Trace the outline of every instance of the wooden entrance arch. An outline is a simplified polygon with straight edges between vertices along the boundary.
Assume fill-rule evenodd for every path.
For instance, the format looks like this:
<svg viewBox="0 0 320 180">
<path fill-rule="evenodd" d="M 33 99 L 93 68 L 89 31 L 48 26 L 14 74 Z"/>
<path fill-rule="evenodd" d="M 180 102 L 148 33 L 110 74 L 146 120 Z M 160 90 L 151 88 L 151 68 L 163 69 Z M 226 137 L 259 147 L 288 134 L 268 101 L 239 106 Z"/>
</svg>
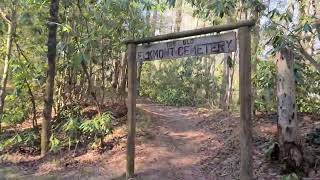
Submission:
<svg viewBox="0 0 320 180">
<path fill-rule="evenodd" d="M 127 44 L 128 64 L 128 100 L 127 104 L 128 112 L 127 116 L 128 120 L 127 158 L 126 177 L 128 179 L 134 177 L 135 153 L 136 116 L 137 71 L 137 45 L 141 44 L 150 43 L 168 40 L 188 37 L 202 35 L 212 33 L 218 33 L 238 29 L 239 59 L 239 75 L 240 97 L 240 147 L 241 153 L 240 162 L 240 180 L 249 180 L 253 179 L 252 154 L 252 139 L 251 94 L 251 41 L 250 28 L 254 26 L 256 21 L 254 20 L 249 21 L 243 21 L 233 24 L 216 26 L 168 34 L 134 40 L 128 40 L 124 42 Z"/>
</svg>

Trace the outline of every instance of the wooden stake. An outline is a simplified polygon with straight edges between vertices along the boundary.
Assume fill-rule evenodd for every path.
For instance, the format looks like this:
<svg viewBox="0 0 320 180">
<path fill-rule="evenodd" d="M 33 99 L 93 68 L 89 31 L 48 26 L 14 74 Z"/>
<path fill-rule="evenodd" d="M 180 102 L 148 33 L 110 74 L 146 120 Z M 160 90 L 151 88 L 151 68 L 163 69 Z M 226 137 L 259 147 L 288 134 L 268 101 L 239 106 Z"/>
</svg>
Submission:
<svg viewBox="0 0 320 180">
<path fill-rule="evenodd" d="M 128 60 L 127 58 L 128 64 L 128 99 L 127 104 L 128 112 L 127 116 L 128 122 L 128 129 L 127 150 L 127 162 L 126 177 L 127 179 L 132 178 L 133 178 L 134 174 L 134 170 L 135 150 L 135 145 L 136 123 L 136 100 L 137 86 L 136 88 L 137 80 L 137 74 L 136 53 L 136 44 L 132 43 L 129 43 L 128 46 Z"/>
<path fill-rule="evenodd" d="M 241 158 L 240 169 L 240 180 L 253 180 L 252 153 L 252 123 L 251 112 L 252 114 L 251 107 L 251 72 L 251 42 L 250 31 L 249 27 L 240 27 L 238 35 L 239 43 L 239 72 L 240 80 L 239 78 L 240 88 L 240 145 L 241 155 L 240 160 Z"/>
</svg>

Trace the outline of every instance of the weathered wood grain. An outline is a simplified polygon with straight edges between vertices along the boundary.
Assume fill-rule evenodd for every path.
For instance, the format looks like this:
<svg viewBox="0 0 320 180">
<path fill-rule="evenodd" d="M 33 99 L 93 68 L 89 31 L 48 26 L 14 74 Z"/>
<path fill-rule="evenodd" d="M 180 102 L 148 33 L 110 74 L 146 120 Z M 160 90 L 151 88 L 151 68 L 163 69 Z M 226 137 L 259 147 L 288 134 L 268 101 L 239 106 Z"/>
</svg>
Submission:
<svg viewBox="0 0 320 180">
<path fill-rule="evenodd" d="M 240 169 L 240 180 L 253 180 L 252 153 L 252 127 L 251 95 L 252 97 L 251 90 L 251 44 L 250 31 L 249 27 L 241 27 L 238 34 L 239 40 L 239 73 L 240 95 L 240 145 L 241 155 L 240 160 L 241 158 Z"/>
</svg>

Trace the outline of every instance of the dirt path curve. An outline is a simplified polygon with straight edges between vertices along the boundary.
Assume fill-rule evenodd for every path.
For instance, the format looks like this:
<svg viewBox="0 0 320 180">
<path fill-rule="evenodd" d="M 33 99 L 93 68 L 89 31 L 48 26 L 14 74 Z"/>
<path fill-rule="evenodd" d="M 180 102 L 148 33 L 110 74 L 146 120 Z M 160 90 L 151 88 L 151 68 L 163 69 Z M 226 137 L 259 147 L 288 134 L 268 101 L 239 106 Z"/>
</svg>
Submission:
<svg viewBox="0 0 320 180">
<path fill-rule="evenodd" d="M 187 107 L 183 108 L 171 107 L 165 107 L 157 105 L 146 105 L 140 104 L 137 106 L 147 113 L 152 116 L 156 116 L 157 121 L 153 124 L 154 128 L 153 128 L 154 139 L 145 146 L 142 151 L 137 151 L 137 163 L 138 177 L 145 179 L 177 179 L 192 180 L 197 179 L 199 180 L 204 179 L 208 179 L 205 174 L 202 174 L 201 171 L 197 165 L 200 163 L 202 157 L 200 153 L 202 141 L 211 138 L 210 134 L 206 134 L 197 128 L 197 124 L 201 121 L 201 117 L 196 114 L 194 108 Z M 145 161 L 149 161 L 147 166 L 143 166 Z M 147 153 L 151 155 L 145 157 L 142 156 Z"/>
</svg>

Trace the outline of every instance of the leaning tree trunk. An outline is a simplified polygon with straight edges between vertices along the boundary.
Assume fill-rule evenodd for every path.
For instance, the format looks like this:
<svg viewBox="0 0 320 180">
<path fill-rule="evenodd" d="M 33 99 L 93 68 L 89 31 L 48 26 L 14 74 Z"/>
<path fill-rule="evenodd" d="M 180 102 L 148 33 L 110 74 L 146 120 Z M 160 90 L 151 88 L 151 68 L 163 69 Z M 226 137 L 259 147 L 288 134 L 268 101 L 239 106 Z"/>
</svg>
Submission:
<svg viewBox="0 0 320 180">
<path fill-rule="evenodd" d="M 12 13 L 11 19 L 8 17 L 6 15 L 2 10 L 1 8 L 0 10 L 0 14 L 2 18 L 6 21 L 8 25 L 8 29 L 7 46 L 5 58 L 4 62 L 4 66 L 3 73 L 0 86 L 0 132 L 1 130 L 1 120 L 3 116 L 4 108 L 4 102 L 6 95 L 6 88 L 8 79 L 9 71 L 9 62 L 11 58 L 12 48 L 14 37 L 16 27 L 15 20 L 15 16 L 16 12 L 15 7 L 14 7 Z M 14 1 L 13 3 L 13 7 L 14 6 L 16 1 Z"/>
<path fill-rule="evenodd" d="M 48 62 L 47 79 L 46 84 L 46 89 L 44 102 L 44 106 L 43 115 L 44 117 L 42 121 L 41 138 L 41 155 L 43 156 L 47 154 L 48 148 L 50 132 L 50 122 L 52 118 L 53 95 L 54 91 L 55 68 L 56 62 L 55 63 L 56 58 L 57 32 L 58 14 L 59 8 L 59 0 L 51 0 L 50 11 L 50 16 L 48 24 L 48 28 L 49 32 L 48 37 L 48 50 L 47 54 Z"/>
<path fill-rule="evenodd" d="M 278 109 L 278 134 L 280 150 L 280 158 L 286 166 L 286 170 L 294 170 L 298 169 L 301 165 L 302 161 L 302 154 L 301 149 L 297 143 L 298 125 L 296 105 L 295 85 L 294 72 L 294 56 L 292 51 L 285 48 L 280 50 L 279 56 L 277 60 L 277 87 Z"/>
</svg>

